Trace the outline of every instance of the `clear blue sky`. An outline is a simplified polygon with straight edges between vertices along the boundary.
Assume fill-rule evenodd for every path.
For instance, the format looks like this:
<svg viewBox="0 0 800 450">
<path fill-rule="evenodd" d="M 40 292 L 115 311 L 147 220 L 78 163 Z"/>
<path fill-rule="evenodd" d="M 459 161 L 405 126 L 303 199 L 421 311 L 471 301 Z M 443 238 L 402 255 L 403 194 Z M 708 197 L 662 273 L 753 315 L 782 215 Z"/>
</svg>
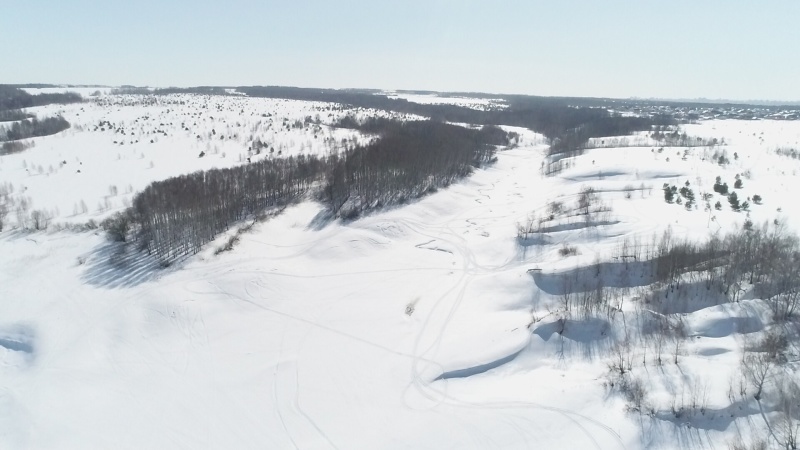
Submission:
<svg viewBox="0 0 800 450">
<path fill-rule="evenodd" d="M 375 0 L 259 1 L 178 1 L 0 0 L 0 43 L 4 60 L 0 64 L 0 83 L 44 82 L 49 83 L 170 86 L 221 85 L 283 85 L 313 87 L 352 87 L 586 96 L 800 100 L 800 1 L 701 0 L 683 1 L 630 0 L 536 1 Z"/>
</svg>

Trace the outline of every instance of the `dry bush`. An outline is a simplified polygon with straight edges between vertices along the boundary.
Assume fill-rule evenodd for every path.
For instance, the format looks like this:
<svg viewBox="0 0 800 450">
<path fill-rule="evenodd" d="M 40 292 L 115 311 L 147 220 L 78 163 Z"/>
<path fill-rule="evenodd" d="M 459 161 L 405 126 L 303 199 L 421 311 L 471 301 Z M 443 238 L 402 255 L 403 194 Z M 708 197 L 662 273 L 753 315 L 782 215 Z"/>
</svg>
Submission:
<svg viewBox="0 0 800 450">
<path fill-rule="evenodd" d="M 577 247 L 568 245 L 565 242 L 559 250 L 559 254 L 563 257 L 574 256 L 578 254 L 578 252 Z"/>
</svg>

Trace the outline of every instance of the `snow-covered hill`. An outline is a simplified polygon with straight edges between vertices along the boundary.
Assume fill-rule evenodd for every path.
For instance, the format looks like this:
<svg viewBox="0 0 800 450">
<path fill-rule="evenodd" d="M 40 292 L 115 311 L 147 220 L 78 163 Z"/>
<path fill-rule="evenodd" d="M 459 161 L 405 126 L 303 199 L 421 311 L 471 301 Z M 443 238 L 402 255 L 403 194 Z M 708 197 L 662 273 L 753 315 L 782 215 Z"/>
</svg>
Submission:
<svg viewBox="0 0 800 450">
<path fill-rule="evenodd" d="M 370 139 L 354 131 L 330 126 L 347 113 L 360 118 L 368 116 L 398 116 L 378 111 L 346 109 L 341 105 L 313 102 L 183 94 L 162 96 L 104 95 L 79 104 L 46 106 L 27 109 L 39 117 L 62 116 L 70 122 L 71 128 L 59 134 L 26 141 L 33 146 L 23 152 L 6 155 L 0 158 L 0 184 L 8 187 L 17 201 L 26 200 L 28 216 L 32 211 L 43 211 L 53 224 L 85 223 L 89 220 L 99 221 L 129 205 L 133 195 L 153 181 L 202 170 L 235 166 L 263 159 L 302 155 L 323 155 Z M 14 214 L 9 217 L 11 226 L 20 226 Z"/>
<path fill-rule="evenodd" d="M 792 198 L 800 188 L 796 172 L 800 162 L 774 152 L 800 142 L 800 122 L 712 121 L 684 127 L 687 134 L 726 142 L 712 147 L 623 147 L 590 149 L 555 177 L 541 174 L 546 150 L 542 136 L 517 127 L 521 145 L 497 153 L 497 161 L 458 183 L 402 207 L 388 208 L 351 222 L 327 221 L 322 206 L 310 198 L 243 233 L 233 250 L 215 255 L 216 246 L 166 269 L 99 233 L 3 231 L 0 241 L 0 448 L 342 448 L 545 448 L 552 449 L 725 448 L 730 443 L 765 439 L 777 445 L 765 423 L 780 420 L 775 395 L 755 403 L 751 390 L 741 396 L 743 352 L 779 327 L 796 334 L 796 322 L 776 326 L 764 300 L 745 295 L 739 303 L 677 289 L 682 298 L 661 308 L 645 301 L 656 287 L 645 279 L 617 282 L 622 243 L 646 245 L 670 228 L 674 236 L 699 240 L 740 228 L 748 218 L 754 223 L 778 221 L 794 233 L 800 225 L 800 207 Z M 62 114 L 74 127 L 58 136 L 41 138 L 24 153 L 0 156 L 0 179 L 32 199 L 33 207 L 55 211 L 54 222 L 84 222 L 123 207 L 132 194 L 151 181 L 197 170 L 241 164 L 247 158 L 280 156 L 246 151 L 256 137 L 284 155 L 328 152 L 343 140 L 368 138 L 324 125 L 344 112 L 325 104 L 232 97 L 176 95 L 159 98 L 103 95 L 98 102 L 39 108 L 37 115 Z M 584 316 L 564 308 L 564 281 L 572 274 L 591 279 L 600 262 L 609 266 L 603 285 L 611 307 Z M 552 211 L 554 203 L 573 209 L 589 187 L 605 210 L 595 221 Z M 734 212 L 712 186 L 718 176 L 733 188 L 737 174 L 742 181 L 739 199 L 751 198 L 749 212 Z M 781 380 L 797 378 L 797 341 L 786 350 L 787 360 L 772 370 L 766 386 L 775 393 Z M 695 207 L 665 202 L 662 185 L 686 186 L 687 181 L 698 198 Z M 653 316 L 681 325 L 680 338 L 647 333 Z M 617 384 L 620 360 L 628 381 L 637 380 L 644 391 L 638 405 Z M 519 227 L 545 217 L 537 233 L 520 238 Z M 321 126 L 304 120 L 319 113 Z"/>
</svg>

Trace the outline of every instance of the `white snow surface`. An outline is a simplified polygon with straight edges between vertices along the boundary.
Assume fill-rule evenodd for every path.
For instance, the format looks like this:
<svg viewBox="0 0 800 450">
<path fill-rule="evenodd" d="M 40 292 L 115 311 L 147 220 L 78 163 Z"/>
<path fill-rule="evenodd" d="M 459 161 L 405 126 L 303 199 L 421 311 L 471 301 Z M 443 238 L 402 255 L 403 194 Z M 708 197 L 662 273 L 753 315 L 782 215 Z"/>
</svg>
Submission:
<svg viewBox="0 0 800 450">
<path fill-rule="evenodd" d="M 669 398 L 680 385 L 705 386 L 710 415 L 684 423 L 626 412 L 624 401 L 603 386 L 612 342 L 622 316 L 568 321 L 560 335 L 550 311 L 558 299 L 540 289 L 528 270 L 539 269 L 544 276 L 609 258 L 612 248 L 627 236 L 648 239 L 666 228 L 698 239 L 744 222 L 744 212 L 688 210 L 662 201 L 661 184 L 690 182 L 699 191 L 709 191 L 718 174 L 732 186 L 734 174 L 749 171 L 740 197 L 761 193 L 765 204 L 750 207 L 753 221 L 780 219 L 796 231 L 800 209 L 787 193 L 798 192 L 797 161 L 773 154 L 774 147 L 795 145 L 800 138 L 800 122 L 727 121 L 685 127 L 690 135 L 726 138 L 731 164 L 723 168 L 709 160 L 713 149 L 693 148 L 685 161 L 682 148 L 634 147 L 590 150 L 559 176 L 548 178 L 539 175 L 545 148 L 542 137 L 521 128 L 522 145 L 499 153 L 497 162 L 467 179 L 409 205 L 377 212 L 352 222 L 323 222 L 323 207 L 309 199 L 244 234 L 234 250 L 214 256 L 214 244 L 195 257 L 162 270 L 144 256 L 130 261 L 99 233 L 3 231 L 0 242 L 0 448 L 70 449 L 103 448 L 245 448 L 432 449 L 532 448 L 555 449 L 723 448 L 753 416 L 728 414 L 725 392 L 740 358 L 743 335 L 758 335 L 769 318 L 758 299 L 683 312 L 690 334 L 680 366 L 639 367 L 659 411 L 669 411 Z M 259 115 L 270 111 L 277 120 L 315 114 L 313 104 L 262 99 L 194 97 L 181 103 L 107 106 L 84 104 L 40 108 L 36 113 L 60 113 L 76 124 L 62 135 L 38 139 L 35 147 L 19 154 L 0 156 L 0 180 L 24 186 L 36 206 L 61 209 L 60 220 L 68 220 L 72 203 L 81 198 L 94 202 L 107 194 L 109 184 L 132 185 L 131 195 L 152 180 L 197 170 L 237 164 L 247 136 L 269 121 Z M 582 186 L 593 186 L 614 210 L 609 225 L 548 232 L 549 245 L 519 246 L 515 227 L 532 212 L 543 213 L 549 200 L 572 202 Z M 269 136 L 287 154 L 326 151 L 308 132 L 282 132 L 271 128 Z M 133 137 L 88 129 L 102 119 L 124 125 L 141 142 L 114 147 L 109 141 Z M 69 164 L 51 174 L 32 174 L 21 168 L 64 159 Z M 219 134 L 240 136 L 235 143 L 193 140 L 215 128 Z M 577 246 L 579 254 L 568 259 L 557 255 L 561 242 Z M 323 127 L 322 135 L 351 139 L 352 134 Z M 638 188 L 628 200 L 623 190 L 628 184 Z M 180 131 L 180 122 L 191 122 L 191 132 Z M 168 136 L 152 134 L 161 126 Z"/>
<path fill-rule="evenodd" d="M 410 102 L 421 104 L 442 104 L 459 106 L 479 110 L 493 110 L 506 108 L 508 106 L 504 99 L 480 98 L 475 98 L 451 95 L 425 94 L 418 94 L 402 92 L 388 91 L 382 93 L 393 99 L 404 99 Z"/>
<path fill-rule="evenodd" d="M 371 138 L 353 130 L 330 126 L 345 114 L 351 114 L 360 119 L 369 116 L 391 116 L 386 112 L 362 109 L 348 110 L 336 104 L 275 99 L 174 94 L 165 96 L 111 95 L 82 103 L 28 108 L 39 117 L 62 115 L 71 124 L 71 128 L 55 135 L 25 140 L 34 146 L 22 152 L 0 156 L 0 184 L 11 184 L 16 198 L 29 200 L 30 210 L 45 211 L 55 224 L 84 223 L 91 219 L 97 222 L 129 205 L 134 195 L 153 181 L 202 170 L 230 167 L 269 158 L 303 155 L 322 155 L 339 151 L 347 145 L 366 142 Z M 257 152 L 253 145 L 256 140 L 266 145 Z M 11 226 L 19 226 L 13 213 L 9 218 Z M 412 116 L 402 116 L 407 119 L 420 119 Z"/>
</svg>

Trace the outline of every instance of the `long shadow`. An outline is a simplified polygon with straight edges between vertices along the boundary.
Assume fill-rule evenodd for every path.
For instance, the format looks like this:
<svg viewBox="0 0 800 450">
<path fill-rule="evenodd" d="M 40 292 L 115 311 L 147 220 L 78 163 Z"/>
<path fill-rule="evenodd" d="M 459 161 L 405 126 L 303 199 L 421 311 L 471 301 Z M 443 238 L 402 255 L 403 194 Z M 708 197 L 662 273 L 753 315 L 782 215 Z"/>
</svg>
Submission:
<svg viewBox="0 0 800 450">
<path fill-rule="evenodd" d="M 577 222 L 563 223 L 544 227 L 538 232 L 543 233 L 551 233 L 565 231 L 570 231 L 588 228 L 593 228 L 602 226 L 619 224 L 621 221 L 613 220 L 611 221 L 593 221 L 588 223 L 576 221 Z"/>
<path fill-rule="evenodd" d="M 728 299 L 724 294 L 709 286 L 703 281 L 692 281 L 694 282 L 673 283 L 654 289 L 642 299 L 648 307 L 663 314 L 683 314 L 692 313 L 708 307 L 728 303 Z M 755 327 L 756 331 L 762 328 L 760 320 L 754 317 L 736 318 L 732 324 L 736 321 L 743 330 Z M 722 337 L 710 335 L 707 337 Z"/>
<path fill-rule="evenodd" d="M 752 424 L 753 420 L 758 416 L 759 410 L 746 402 L 738 401 L 723 408 L 687 409 L 676 412 L 664 410 L 657 410 L 646 416 L 641 416 L 640 426 L 642 427 L 643 440 L 650 443 L 653 447 L 659 447 L 659 444 L 669 443 L 670 447 L 691 449 L 704 448 L 714 448 L 713 443 L 719 437 L 714 435 L 710 432 L 725 432 L 735 425 L 737 420 L 741 419 Z"/>
<path fill-rule="evenodd" d="M 323 229 L 336 220 L 336 219 L 329 207 L 324 207 L 315 215 L 306 227 L 308 230 L 319 231 Z"/>
<path fill-rule="evenodd" d="M 544 273 L 540 271 L 532 271 L 531 273 L 538 288 L 551 295 L 563 295 L 567 292 L 584 292 L 595 290 L 600 282 L 603 287 L 625 288 L 650 285 L 656 281 L 653 272 L 653 264 L 649 261 L 634 261 L 630 262 L 605 262 L 593 265 L 580 267 L 565 271 L 549 273 Z"/>
<path fill-rule="evenodd" d="M 33 328 L 24 324 L 15 324 L 13 325 L 0 327 L 0 347 L 13 351 L 30 354 L 34 353 L 35 332 Z"/>
<path fill-rule="evenodd" d="M 555 335 L 559 337 L 561 345 L 559 352 L 560 356 L 565 358 L 569 355 L 578 354 L 584 359 L 589 361 L 608 356 L 617 340 L 611 323 L 605 319 L 597 317 L 588 317 L 581 319 L 573 319 L 557 320 L 552 322 L 540 324 L 534 328 L 533 333 L 537 335 L 544 341 L 548 341 Z"/>
<path fill-rule="evenodd" d="M 127 288 L 136 286 L 155 279 L 164 274 L 165 270 L 161 263 L 155 258 L 135 249 L 132 245 L 116 242 L 107 242 L 97 246 L 87 258 L 84 263 L 85 267 L 82 278 L 86 283 L 96 286 L 111 288 Z"/>
<path fill-rule="evenodd" d="M 539 233 L 531 235 L 525 236 L 519 236 L 516 238 L 518 246 L 524 248 L 532 246 L 541 246 L 553 244 L 553 240 L 548 236 Z"/>
<path fill-rule="evenodd" d="M 515 359 L 522 350 L 517 351 L 496 360 L 475 366 L 467 368 L 451 370 L 443 373 L 434 380 L 435 381 L 443 379 L 460 378 L 464 378 L 483 373 L 495 368 L 499 367 Z"/>
</svg>

